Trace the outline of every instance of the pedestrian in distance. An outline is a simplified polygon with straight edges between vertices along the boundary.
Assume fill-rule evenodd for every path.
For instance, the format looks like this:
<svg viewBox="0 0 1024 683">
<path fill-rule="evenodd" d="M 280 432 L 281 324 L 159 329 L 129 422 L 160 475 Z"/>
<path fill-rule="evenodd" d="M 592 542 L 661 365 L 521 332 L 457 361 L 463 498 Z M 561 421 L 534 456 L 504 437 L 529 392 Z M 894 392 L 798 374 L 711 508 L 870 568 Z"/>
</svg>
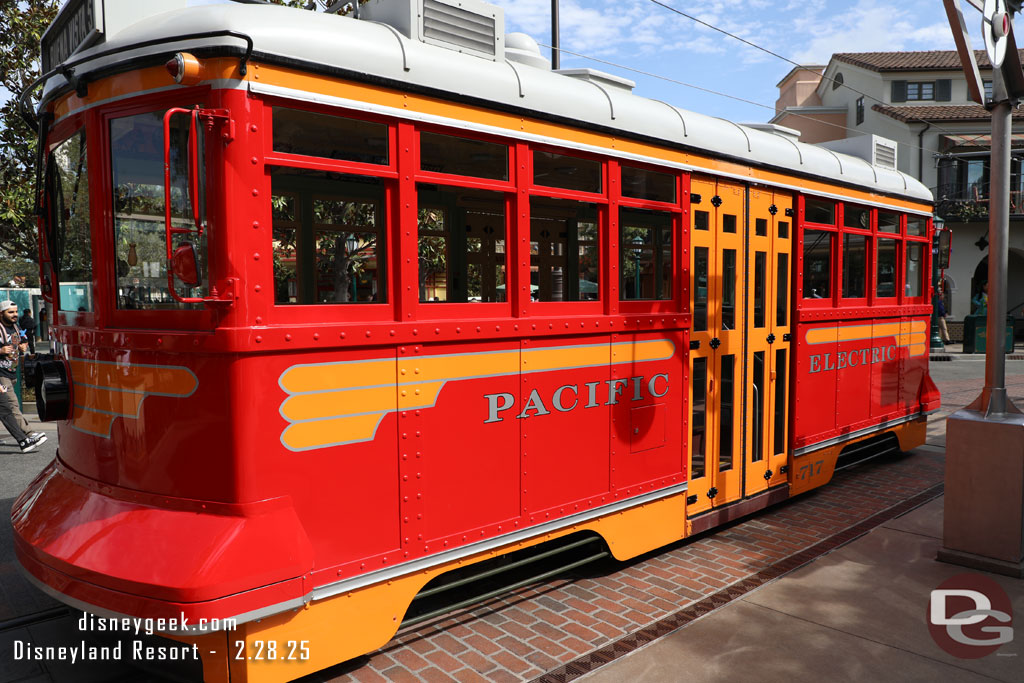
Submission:
<svg viewBox="0 0 1024 683">
<path fill-rule="evenodd" d="M 26 338 L 18 324 L 18 308 L 15 302 L 9 300 L 0 302 L 0 421 L 17 442 L 23 453 L 31 452 L 46 440 L 46 436 L 40 432 L 31 432 L 29 424 L 21 412 L 15 389 L 19 358 L 29 348 Z"/>
<path fill-rule="evenodd" d="M 35 355 L 36 322 L 30 309 L 25 308 L 19 320 L 18 324 L 25 336 L 27 341 L 30 354 Z"/>
<path fill-rule="evenodd" d="M 988 289 L 988 285 L 987 281 L 982 283 L 981 287 L 976 295 L 972 300 L 973 311 L 973 315 L 978 316 L 987 316 Z"/>
<path fill-rule="evenodd" d="M 941 340 L 945 344 L 951 343 L 945 318 L 946 312 L 944 301 L 944 286 L 942 282 L 938 282 L 935 289 L 933 299 L 933 311 L 936 318 Z"/>
</svg>

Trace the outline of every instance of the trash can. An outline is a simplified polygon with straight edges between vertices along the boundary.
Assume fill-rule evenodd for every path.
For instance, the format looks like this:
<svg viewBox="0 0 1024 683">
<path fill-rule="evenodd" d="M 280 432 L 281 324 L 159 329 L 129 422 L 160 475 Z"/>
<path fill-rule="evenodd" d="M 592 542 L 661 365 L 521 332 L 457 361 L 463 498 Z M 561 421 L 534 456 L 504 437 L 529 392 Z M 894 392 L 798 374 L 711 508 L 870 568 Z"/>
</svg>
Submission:
<svg viewBox="0 0 1024 683">
<path fill-rule="evenodd" d="M 987 320 L 986 316 L 971 315 L 964 318 L 963 353 L 986 353 L 986 331 Z M 1004 348 L 1004 353 L 1012 353 L 1014 348 L 1013 318 L 1008 316 Z"/>
</svg>

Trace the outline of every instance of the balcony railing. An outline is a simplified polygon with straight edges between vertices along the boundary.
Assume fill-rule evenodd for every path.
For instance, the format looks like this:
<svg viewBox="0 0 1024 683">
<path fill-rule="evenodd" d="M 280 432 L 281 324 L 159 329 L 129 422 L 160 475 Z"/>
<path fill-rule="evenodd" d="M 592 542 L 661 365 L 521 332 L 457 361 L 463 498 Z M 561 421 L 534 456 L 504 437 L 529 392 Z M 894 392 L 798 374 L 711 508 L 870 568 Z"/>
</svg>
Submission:
<svg viewBox="0 0 1024 683">
<path fill-rule="evenodd" d="M 987 220 L 989 212 L 990 189 L 987 183 L 957 184 L 941 185 L 933 189 L 936 204 L 935 213 L 948 222 L 974 222 Z M 1024 217 L 1024 188 L 1017 187 L 1010 190 L 1010 215 Z"/>
</svg>

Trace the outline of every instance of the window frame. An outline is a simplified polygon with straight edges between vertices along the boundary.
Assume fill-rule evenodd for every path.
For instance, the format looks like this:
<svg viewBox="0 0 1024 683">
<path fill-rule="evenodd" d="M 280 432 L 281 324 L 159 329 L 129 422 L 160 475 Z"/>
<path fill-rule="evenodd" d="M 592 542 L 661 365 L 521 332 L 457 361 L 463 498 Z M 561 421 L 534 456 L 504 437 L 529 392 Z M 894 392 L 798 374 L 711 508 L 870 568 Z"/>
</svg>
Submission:
<svg viewBox="0 0 1024 683">
<path fill-rule="evenodd" d="M 117 282 L 114 240 L 113 162 L 110 127 L 113 120 L 154 112 L 180 106 L 185 108 L 197 104 L 205 108 L 216 108 L 219 104 L 220 93 L 214 92 L 208 85 L 194 88 L 147 95 L 105 107 L 96 119 L 100 138 L 102 170 L 96 188 L 102 197 L 97 203 L 102 211 L 102 218 L 97 224 L 103 228 L 94 232 L 94 248 L 100 245 L 101 251 L 93 258 L 103 260 L 102 289 L 96 293 L 106 311 L 102 318 L 112 328 L 173 329 L 211 329 L 216 319 L 214 307 L 204 304 L 196 304 L 194 309 L 123 309 L 117 307 Z M 221 280 L 223 256 L 217 257 L 216 253 L 226 251 L 225 246 L 229 241 L 226 231 L 227 202 L 207 200 L 207 215 L 209 228 L 207 232 L 208 276 L 212 288 Z M 222 197 L 225 178 L 224 150 L 217 136 L 205 136 L 206 182 L 207 197 Z M 103 236 L 97 239 L 96 232 Z"/>
<path fill-rule="evenodd" d="M 86 171 L 89 176 L 89 202 L 90 246 L 93 264 L 91 285 L 94 299 L 93 311 L 66 311 L 60 309 L 59 273 L 45 239 L 41 239 L 40 254 L 49 265 L 49 273 L 52 278 L 52 299 L 54 318 L 52 325 L 77 326 L 93 326 L 100 320 L 106 306 L 105 292 L 108 288 L 103 276 L 107 270 L 96 267 L 97 260 L 102 258 L 103 241 L 100 237 L 101 231 L 93 230 L 92 226 L 102 222 L 105 209 L 101 201 L 97 201 L 99 186 L 102 180 L 104 155 L 94 151 L 96 146 L 102 143 L 100 128 L 95 122 L 95 118 L 84 113 L 78 113 L 61 120 L 50 129 L 45 145 L 45 173 L 43 177 L 44 188 L 36 190 L 42 192 L 41 211 L 47 229 L 51 229 L 53 207 L 50 203 L 50 177 L 53 172 L 48 158 L 53 151 L 79 133 L 84 131 L 86 142 Z M 95 145 L 92 140 L 99 141 Z"/>
<path fill-rule="evenodd" d="M 630 208 L 670 213 L 672 245 L 672 291 L 670 297 L 663 299 L 625 299 L 618 290 L 616 300 L 620 313 L 631 314 L 682 312 L 689 301 L 689 269 L 684 266 L 684 255 L 688 264 L 690 245 L 683 243 L 688 231 L 682 230 L 685 216 L 684 206 L 689 206 L 689 174 L 676 169 L 629 160 L 625 165 L 619 159 L 612 159 L 609 173 L 613 189 L 614 225 L 609 228 L 610 246 L 615 248 L 614 273 L 609 276 L 615 278 L 614 287 L 619 288 L 618 275 L 621 271 L 626 248 L 621 242 L 621 208 Z M 674 176 L 676 185 L 675 190 L 676 199 L 673 203 L 625 197 L 621 195 L 621 165 Z"/>
<path fill-rule="evenodd" d="M 270 236 L 265 246 L 271 253 L 264 271 L 266 280 L 273 290 L 273 218 L 270 200 L 273 195 L 273 169 L 304 170 L 380 178 L 384 194 L 380 205 L 384 212 L 383 225 L 380 232 L 385 238 L 385 246 L 378 258 L 385 263 L 385 275 L 381 283 L 386 293 L 386 300 L 381 302 L 357 302 L 284 304 L 274 302 L 275 293 L 270 291 L 271 301 L 267 307 L 275 324 L 303 324 L 324 316 L 326 310 L 351 311 L 352 322 L 383 322 L 395 320 L 399 296 L 399 275 L 395 262 L 400 236 L 399 225 L 399 121 L 385 116 L 328 105 L 273 96 L 266 96 L 253 100 L 262 104 L 262 120 L 264 132 L 263 177 L 263 192 L 267 198 L 260 208 L 261 222 L 269 226 Z M 273 108 L 278 106 L 313 113 L 385 124 L 388 130 L 388 165 L 382 165 L 273 151 Z M 309 195 L 323 195 L 322 191 L 310 189 Z M 310 267 L 315 270 L 315 257 Z M 315 242 L 311 252 L 315 255 Z M 257 110 L 255 118 L 261 117 Z"/>
<path fill-rule="evenodd" d="M 545 144 L 531 144 L 523 143 L 520 148 L 525 150 L 525 159 L 519 159 L 520 179 L 527 184 L 518 188 L 520 200 L 525 202 L 518 214 L 517 231 L 518 246 L 522 249 L 520 260 L 525 264 L 525 282 L 529 283 L 532 270 L 530 198 L 543 197 L 596 204 L 600 274 L 598 299 L 593 301 L 570 301 L 556 302 L 534 301 L 527 293 L 523 307 L 524 316 L 560 316 L 568 313 L 577 314 L 604 315 L 609 303 L 618 297 L 618 283 L 611 281 L 608 265 L 612 249 L 618 241 L 610 238 L 617 225 L 613 220 L 612 205 L 609 198 L 610 168 L 617 161 L 603 156 Z M 534 184 L 533 153 L 538 151 L 560 154 L 598 162 L 601 166 L 601 181 L 604 192 L 600 194 Z"/>
<path fill-rule="evenodd" d="M 871 207 L 849 202 L 841 202 L 842 219 L 836 221 L 843 226 L 837 239 L 840 244 L 837 268 L 839 276 L 839 287 L 838 296 L 839 308 L 862 308 L 868 305 L 871 293 L 871 282 L 874 230 L 877 219 L 877 211 Z M 867 240 L 865 258 L 864 295 L 860 297 L 846 297 L 843 288 L 843 279 L 845 264 L 845 235 L 853 235 L 864 236 Z M 867 210 L 869 219 L 867 227 L 854 228 L 845 224 L 846 211 L 848 206 L 860 210 Z"/>
<path fill-rule="evenodd" d="M 517 144 L 514 139 L 474 132 L 468 136 L 465 131 L 432 124 L 415 123 L 410 137 L 413 153 L 410 184 L 414 193 L 413 214 L 416 218 L 416 230 L 411 237 L 410 253 L 417 257 L 415 267 L 409 272 L 415 272 L 417 284 L 419 280 L 419 189 L 420 184 L 437 185 L 441 188 L 455 188 L 499 192 L 504 194 L 505 228 L 505 266 L 506 300 L 494 302 L 433 302 L 420 300 L 418 289 L 414 292 L 413 317 L 418 320 L 447 320 L 484 317 L 494 318 L 511 317 L 515 300 L 510 284 L 514 282 L 513 272 L 517 262 L 516 245 L 513 240 L 516 205 L 516 174 L 518 154 Z M 507 150 L 508 180 L 499 180 L 422 170 L 420 160 L 420 135 L 425 132 L 504 145 Z"/>
<path fill-rule="evenodd" d="M 921 244 L 921 287 L 919 296 L 906 296 L 906 272 L 902 273 L 904 279 L 899 290 L 900 302 L 905 305 L 929 305 L 932 280 L 933 255 L 932 250 L 933 221 L 931 217 L 925 217 L 925 226 L 924 235 L 914 236 L 907 234 L 907 225 L 909 217 L 916 214 L 903 213 L 901 217 L 901 225 L 904 234 L 903 241 L 903 249 L 908 251 L 911 244 Z M 901 271 L 905 271 L 907 262 L 905 253 L 901 262 Z"/>
<path fill-rule="evenodd" d="M 793 246 L 798 255 L 798 268 L 797 289 L 794 295 L 800 309 L 817 309 L 836 308 L 840 294 L 838 290 L 841 285 L 837 272 L 839 265 L 838 245 L 842 222 L 842 202 L 829 198 L 821 199 L 801 193 L 798 197 L 798 237 Z M 803 283 L 806 275 L 805 252 L 805 235 L 808 230 L 821 231 L 830 233 L 829 296 L 821 299 L 805 297 Z M 807 200 L 833 202 L 834 206 L 833 216 L 834 224 L 807 221 L 805 217 Z"/>
</svg>

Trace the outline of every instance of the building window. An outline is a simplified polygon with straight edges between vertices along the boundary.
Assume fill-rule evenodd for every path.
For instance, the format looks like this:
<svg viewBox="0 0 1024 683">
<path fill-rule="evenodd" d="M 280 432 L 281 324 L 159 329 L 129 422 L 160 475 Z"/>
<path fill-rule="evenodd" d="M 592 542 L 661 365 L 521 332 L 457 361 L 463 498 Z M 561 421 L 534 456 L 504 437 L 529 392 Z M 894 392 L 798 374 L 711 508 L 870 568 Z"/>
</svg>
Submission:
<svg viewBox="0 0 1024 683">
<path fill-rule="evenodd" d="M 991 100 L 993 97 L 993 80 L 983 80 L 984 94 L 984 98 L 987 100 Z"/>
<path fill-rule="evenodd" d="M 835 90 L 844 84 L 844 78 L 841 72 L 837 72 L 832 82 L 832 89 Z"/>
<path fill-rule="evenodd" d="M 864 121 L 864 97 L 862 96 L 856 100 L 856 125 L 861 125 Z"/>
<path fill-rule="evenodd" d="M 927 82 L 907 82 L 907 101 L 934 100 L 934 80 Z"/>
</svg>

